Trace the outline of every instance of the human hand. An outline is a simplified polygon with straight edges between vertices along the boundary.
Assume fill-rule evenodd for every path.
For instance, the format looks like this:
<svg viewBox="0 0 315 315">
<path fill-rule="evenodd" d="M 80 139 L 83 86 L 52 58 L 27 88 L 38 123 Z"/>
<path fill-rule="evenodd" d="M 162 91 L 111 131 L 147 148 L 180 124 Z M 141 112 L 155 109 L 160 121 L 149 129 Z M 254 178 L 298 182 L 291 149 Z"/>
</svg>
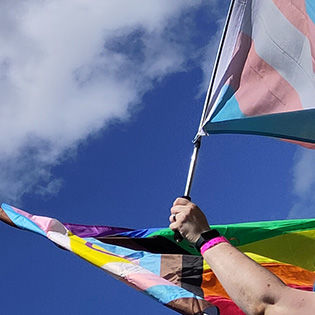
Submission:
<svg viewBox="0 0 315 315">
<path fill-rule="evenodd" d="M 169 220 L 171 223 L 169 226 L 173 231 L 178 230 L 182 236 L 192 243 L 196 243 L 200 236 L 200 234 L 210 229 L 208 222 L 204 214 L 197 205 L 184 198 L 178 198 L 174 201 Z"/>
</svg>

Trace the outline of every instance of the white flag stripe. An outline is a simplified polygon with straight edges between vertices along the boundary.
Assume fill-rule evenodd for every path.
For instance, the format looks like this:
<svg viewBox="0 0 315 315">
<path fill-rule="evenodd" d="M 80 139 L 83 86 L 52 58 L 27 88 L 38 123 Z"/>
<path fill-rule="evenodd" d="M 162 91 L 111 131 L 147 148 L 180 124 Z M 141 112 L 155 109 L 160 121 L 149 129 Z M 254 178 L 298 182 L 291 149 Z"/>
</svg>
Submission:
<svg viewBox="0 0 315 315">
<path fill-rule="evenodd" d="M 253 0 L 253 16 L 251 16 L 253 28 L 251 35 L 249 29 L 251 21 L 249 21 L 244 29 L 245 33 L 254 39 L 256 51 L 259 56 L 280 73 L 282 77 L 288 81 L 295 89 L 299 94 L 303 107 L 307 109 L 315 107 L 315 76 L 312 70 L 312 61 L 310 45 L 308 39 L 289 22 L 275 5 L 272 0 L 263 0 L 265 1 Z"/>
</svg>

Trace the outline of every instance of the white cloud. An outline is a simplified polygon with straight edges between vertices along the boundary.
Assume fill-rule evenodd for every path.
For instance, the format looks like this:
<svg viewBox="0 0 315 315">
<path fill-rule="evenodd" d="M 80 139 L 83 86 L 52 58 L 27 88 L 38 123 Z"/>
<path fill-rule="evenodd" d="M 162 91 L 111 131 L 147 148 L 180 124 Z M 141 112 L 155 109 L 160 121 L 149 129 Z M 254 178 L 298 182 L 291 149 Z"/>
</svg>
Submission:
<svg viewBox="0 0 315 315">
<path fill-rule="evenodd" d="M 174 34 L 176 23 L 181 14 L 186 13 L 199 5 L 202 1 L 168 0 L 96 0 L 92 1 L 84 0 L 1 0 L 0 6 L 0 123 L 2 132 L 0 138 L 0 198 L 9 201 L 18 199 L 25 193 L 37 189 L 40 194 L 57 192 L 61 181 L 52 177 L 50 169 L 60 161 L 69 150 L 75 149 L 78 143 L 105 126 L 114 119 L 124 120 L 128 119 L 130 106 L 140 102 L 143 94 L 151 88 L 154 82 L 173 72 L 183 70 L 187 55 Z"/>
<path fill-rule="evenodd" d="M 315 188 L 315 151 L 306 149 L 299 149 L 296 154 L 295 163 L 293 171 L 293 176 L 294 192 L 296 196 L 296 201 L 291 210 L 288 217 L 291 218 L 307 218 L 314 217 L 315 211 L 315 193 L 314 195 Z"/>
</svg>

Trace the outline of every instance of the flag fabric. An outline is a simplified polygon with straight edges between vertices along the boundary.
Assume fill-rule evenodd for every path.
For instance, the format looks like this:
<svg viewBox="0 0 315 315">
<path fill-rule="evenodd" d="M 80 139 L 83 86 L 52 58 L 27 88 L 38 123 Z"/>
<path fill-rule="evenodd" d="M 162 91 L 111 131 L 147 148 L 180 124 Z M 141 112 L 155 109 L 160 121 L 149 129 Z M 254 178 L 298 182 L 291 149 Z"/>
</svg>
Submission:
<svg viewBox="0 0 315 315">
<path fill-rule="evenodd" d="M 299 142 L 310 148 L 315 148 L 315 0 L 310 0 L 234 0 L 231 17 L 211 95 L 207 104 L 203 122 L 199 135 L 218 133 L 238 133 L 264 135 L 278 137 Z"/>
<path fill-rule="evenodd" d="M 3 203 L 0 209 L 0 219 L 12 226 L 34 232 L 46 237 L 60 247 L 70 251 L 107 272 L 116 278 L 154 298 L 166 306 L 182 314 L 221 314 L 225 315 L 244 314 L 231 300 L 218 281 L 210 268 L 193 246 L 185 240 L 179 244 L 174 241 L 174 233 L 168 228 L 161 229 L 155 228 L 137 230 L 105 226 L 94 226 L 62 223 L 52 218 L 33 215 Z M 213 226 L 234 245 L 251 258 L 281 278 L 283 282 L 292 287 L 311 291 L 315 278 L 315 219 L 272 221 Z M 237 273 L 237 264 L 234 269 Z"/>
</svg>

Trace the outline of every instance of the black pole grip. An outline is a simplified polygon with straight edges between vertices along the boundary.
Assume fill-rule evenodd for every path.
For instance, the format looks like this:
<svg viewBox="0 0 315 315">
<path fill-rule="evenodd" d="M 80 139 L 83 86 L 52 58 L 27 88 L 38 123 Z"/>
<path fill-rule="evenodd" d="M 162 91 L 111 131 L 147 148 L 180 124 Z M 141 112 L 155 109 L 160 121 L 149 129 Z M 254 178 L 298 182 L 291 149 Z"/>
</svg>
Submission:
<svg viewBox="0 0 315 315">
<path fill-rule="evenodd" d="M 175 230 L 174 233 L 174 238 L 177 243 L 181 243 L 179 242 L 183 241 L 183 237 L 179 231 L 177 230 Z M 182 196 L 182 198 L 184 198 L 190 201 L 191 201 L 191 197 L 187 196 Z"/>
</svg>

